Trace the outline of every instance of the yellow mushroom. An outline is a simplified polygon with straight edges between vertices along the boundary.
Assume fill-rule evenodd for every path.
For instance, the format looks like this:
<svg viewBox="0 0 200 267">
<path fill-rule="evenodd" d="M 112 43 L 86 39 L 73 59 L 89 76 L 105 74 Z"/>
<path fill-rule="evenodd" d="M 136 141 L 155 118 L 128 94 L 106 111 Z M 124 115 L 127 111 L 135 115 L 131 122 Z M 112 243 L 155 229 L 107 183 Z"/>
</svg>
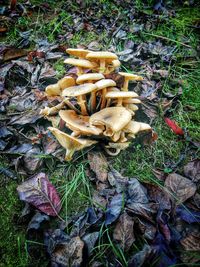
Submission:
<svg viewBox="0 0 200 267">
<path fill-rule="evenodd" d="M 87 139 L 79 139 L 69 135 L 63 132 L 56 128 L 52 127 L 48 127 L 48 128 L 56 138 L 62 147 L 63 146 L 66 150 L 65 160 L 69 161 L 70 160 L 71 160 L 73 155 L 75 152 L 83 149 L 97 143 L 98 142 L 93 140 Z"/>
<path fill-rule="evenodd" d="M 130 80 L 133 81 L 133 80 L 138 81 L 144 80 L 143 79 L 143 78 L 144 77 L 140 76 L 134 74 L 122 72 L 119 72 L 119 74 L 123 76 L 125 80 L 124 79 L 124 84 L 122 88 L 123 91 L 128 91 L 128 85 Z"/>
</svg>

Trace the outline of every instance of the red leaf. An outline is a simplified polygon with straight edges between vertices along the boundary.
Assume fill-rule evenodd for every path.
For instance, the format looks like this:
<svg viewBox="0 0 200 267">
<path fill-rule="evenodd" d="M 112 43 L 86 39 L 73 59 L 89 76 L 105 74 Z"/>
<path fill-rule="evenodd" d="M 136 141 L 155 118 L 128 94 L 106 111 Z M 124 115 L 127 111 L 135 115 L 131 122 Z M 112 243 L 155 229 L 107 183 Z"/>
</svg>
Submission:
<svg viewBox="0 0 200 267">
<path fill-rule="evenodd" d="M 61 208 L 61 203 L 60 198 L 54 186 L 50 183 L 46 174 L 44 173 L 40 173 L 27 180 L 17 187 L 18 195 L 19 193 L 20 200 L 27 202 L 31 204 L 41 211 L 51 216 L 58 216 L 58 214 Z"/>
<path fill-rule="evenodd" d="M 176 135 L 184 135 L 184 133 L 183 129 L 178 126 L 176 122 L 168 118 L 164 118 L 164 119 L 166 123 L 172 130 Z"/>
</svg>

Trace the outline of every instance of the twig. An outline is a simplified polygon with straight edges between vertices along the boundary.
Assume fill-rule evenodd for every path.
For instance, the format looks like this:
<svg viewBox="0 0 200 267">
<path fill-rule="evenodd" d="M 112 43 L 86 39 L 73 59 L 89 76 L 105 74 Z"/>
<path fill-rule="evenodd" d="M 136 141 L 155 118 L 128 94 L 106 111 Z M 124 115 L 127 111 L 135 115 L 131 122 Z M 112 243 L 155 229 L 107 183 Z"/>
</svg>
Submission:
<svg viewBox="0 0 200 267">
<path fill-rule="evenodd" d="M 167 37 L 154 34 L 144 32 L 143 34 L 156 37 L 161 39 L 169 41 L 174 42 L 183 46 L 190 48 L 192 48 L 192 46 L 186 44 L 175 40 L 171 39 Z"/>
</svg>

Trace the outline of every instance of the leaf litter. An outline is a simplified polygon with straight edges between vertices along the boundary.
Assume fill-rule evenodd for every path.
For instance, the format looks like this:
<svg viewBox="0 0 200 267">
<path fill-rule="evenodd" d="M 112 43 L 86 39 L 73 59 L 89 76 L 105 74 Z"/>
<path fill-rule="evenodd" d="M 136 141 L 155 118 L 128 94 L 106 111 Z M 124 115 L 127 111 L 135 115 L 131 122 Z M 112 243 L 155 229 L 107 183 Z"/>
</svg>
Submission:
<svg viewBox="0 0 200 267">
<path fill-rule="evenodd" d="M 41 118 L 39 111 L 45 104 L 44 87 L 57 81 L 56 74 L 51 63 L 65 55 L 64 50 L 59 44 L 51 44 L 46 40 L 38 40 L 33 51 L 24 49 L 29 45 L 30 32 L 21 32 L 21 42 L 19 47 L 1 46 L 0 51 L 1 70 L 0 85 L 0 112 L 6 119 L 0 121 L 0 150 L 11 159 L 9 169 L 1 168 L 0 172 L 13 179 L 17 173 L 27 177 L 18 187 L 19 198 L 29 204 L 32 210 L 32 217 L 27 226 L 27 237 L 31 240 L 44 242 L 47 258 L 53 266 L 84 266 L 90 262 L 92 266 L 123 266 L 122 260 L 113 252 L 119 249 L 129 256 L 125 266 L 144 266 L 156 261 L 156 266 L 169 266 L 175 264 L 186 263 L 190 261 L 194 263 L 198 262 L 198 257 L 185 255 L 186 251 L 199 252 L 200 197 L 198 192 L 200 168 L 199 159 L 195 159 L 185 164 L 183 172 L 174 172 L 168 175 L 161 173 L 157 169 L 157 174 L 161 179 L 162 186 L 142 183 L 135 177 L 129 178 L 125 177 L 114 169 L 101 152 L 88 152 L 89 169 L 87 173 L 94 187 L 91 206 L 81 213 L 67 219 L 69 225 L 62 226 L 65 221 L 61 216 L 62 201 L 56 189 L 49 180 L 46 173 L 41 172 L 45 167 L 45 160 L 42 156 L 51 156 L 60 162 L 62 151 L 51 135 L 46 135 L 43 125 L 48 123 Z M 161 41 L 135 43 L 127 38 L 128 32 L 140 34 L 145 27 L 153 28 L 154 23 L 173 15 L 164 5 L 162 1 L 156 4 L 150 22 L 147 15 L 141 11 L 143 16 L 127 3 L 119 3 L 131 9 L 126 19 L 131 19 L 133 13 L 135 17 L 135 22 L 127 28 L 127 23 L 121 23 L 122 19 L 120 13 L 116 15 L 100 19 L 95 19 L 94 14 L 98 10 L 98 6 L 85 10 L 84 4 L 81 0 L 80 9 L 75 10 L 72 26 L 66 25 L 67 34 L 58 37 L 58 42 L 65 40 L 82 29 L 87 29 L 99 33 L 106 29 L 112 36 L 111 50 L 115 50 L 116 43 L 123 40 L 125 49 L 117 53 L 119 57 L 127 67 L 148 74 L 142 83 L 132 84 L 132 90 L 139 92 L 144 102 L 140 112 L 152 122 L 158 117 L 158 113 L 161 105 L 163 112 L 163 119 L 175 134 L 187 139 L 185 130 L 169 117 L 182 94 L 182 90 L 173 95 L 162 91 L 162 81 L 167 78 L 172 87 L 180 86 L 180 81 L 170 81 L 168 67 L 176 59 L 174 55 L 175 46 L 165 44 Z M 8 25 L 28 10 L 41 9 L 48 10 L 48 4 L 40 7 L 27 3 L 0 10 L 2 14 L 6 14 Z M 95 260 L 95 256 L 102 241 L 108 244 L 111 240 L 115 250 L 107 248 L 109 257 L 100 260 L 104 263 L 99 263 Z M 96 51 L 101 49 L 100 43 L 94 41 L 87 45 L 89 49 Z M 29 252 L 34 258 L 33 251 L 40 250 L 37 246 L 33 249 L 29 244 Z M 117 77 L 109 77 L 115 80 L 118 86 L 124 82 Z M 71 11 L 71 4 L 64 4 L 65 9 Z M 111 231 L 110 239 L 103 232 Z M 7 28 L 1 26 L 1 32 L 7 32 Z M 60 101 L 53 98 L 52 102 Z M 157 15 L 162 13 L 161 18 Z M 139 248 L 135 249 L 140 243 Z"/>
</svg>

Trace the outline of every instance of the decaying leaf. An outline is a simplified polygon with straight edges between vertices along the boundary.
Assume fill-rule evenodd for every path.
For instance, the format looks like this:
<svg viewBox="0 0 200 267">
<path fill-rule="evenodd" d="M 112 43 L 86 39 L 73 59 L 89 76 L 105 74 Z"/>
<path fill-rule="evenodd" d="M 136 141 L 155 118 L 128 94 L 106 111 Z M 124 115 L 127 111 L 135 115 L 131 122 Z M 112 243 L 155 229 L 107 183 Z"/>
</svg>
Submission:
<svg viewBox="0 0 200 267">
<path fill-rule="evenodd" d="M 31 204 L 40 210 L 48 215 L 53 216 L 57 216 L 61 208 L 61 202 L 58 194 L 55 188 L 49 181 L 46 174 L 44 173 L 40 173 L 36 175 L 27 180 L 17 187 L 17 189 L 20 199 Z"/>
<path fill-rule="evenodd" d="M 110 203 L 109 203 L 106 211 L 106 215 L 105 224 L 106 226 L 109 225 L 115 221 L 119 216 L 122 209 L 123 201 L 123 195 L 121 194 L 116 194 L 112 199 Z"/>
<path fill-rule="evenodd" d="M 185 176 L 189 178 L 194 182 L 198 182 L 200 179 L 200 161 L 199 159 L 195 159 L 197 160 L 194 160 L 190 162 L 184 166 L 184 172 Z"/>
<path fill-rule="evenodd" d="M 131 246 L 135 240 L 133 229 L 134 224 L 134 220 L 125 212 L 119 217 L 119 219 L 114 229 L 113 236 L 114 240 L 118 242 L 123 250 L 128 251 Z"/>
<path fill-rule="evenodd" d="M 105 157 L 102 153 L 98 152 L 89 152 L 88 154 L 88 158 L 91 170 L 95 172 L 96 176 L 99 181 L 104 182 L 107 180 L 108 174 L 108 165 L 107 161 Z"/>
<path fill-rule="evenodd" d="M 176 173 L 169 174 L 165 181 L 165 186 L 168 191 L 170 198 L 178 204 L 185 202 L 186 200 L 194 195 L 197 189 L 195 184 L 190 180 Z"/>
</svg>

